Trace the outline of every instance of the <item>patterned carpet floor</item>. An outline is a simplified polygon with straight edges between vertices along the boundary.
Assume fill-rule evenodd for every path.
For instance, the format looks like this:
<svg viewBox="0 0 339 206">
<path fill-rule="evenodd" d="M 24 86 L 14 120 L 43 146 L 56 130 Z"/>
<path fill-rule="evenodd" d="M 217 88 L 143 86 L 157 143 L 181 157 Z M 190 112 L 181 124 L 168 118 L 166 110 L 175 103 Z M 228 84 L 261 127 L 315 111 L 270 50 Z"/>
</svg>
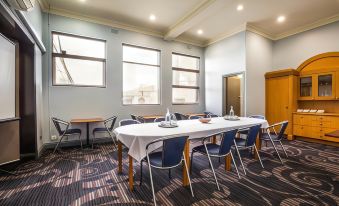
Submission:
<svg viewBox="0 0 339 206">
<path fill-rule="evenodd" d="M 242 177 L 239 180 L 234 170 L 225 172 L 223 160 L 220 164 L 217 158 L 213 160 L 221 189 L 217 190 L 206 156 L 197 155 L 194 161 L 192 181 L 195 198 L 191 197 L 190 189 L 182 187 L 182 167 L 172 170 L 172 179 L 168 179 L 168 171 L 153 170 L 154 179 L 157 202 L 160 205 L 328 205 L 333 206 L 339 204 L 339 149 L 335 147 L 299 141 L 285 142 L 289 158 L 284 158 L 284 165 L 282 165 L 275 155 L 271 147 L 263 147 L 261 154 L 265 168 L 263 170 L 258 161 L 244 151 L 243 156 L 244 162 L 248 170 L 247 176 L 244 175 L 237 157 L 236 161 Z M 140 169 L 139 164 L 135 162 L 135 191 L 130 192 L 128 188 L 128 160 L 126 150 L 123 155 L 124 166 L 122 175 L 117 175 L 117 155 L 110 143 L 97 146 L 94 150 L 64 149 L 58 153 L 54 154 L 47 150 L 40 159 L 26 162 L 19 165 L 15 170 L 16 176 L 0 175 L 0 205 L 92 205 L 152 205 L 152 195 L 147 167 L 144 167 L 144 180 L 142 186 L 139 186 Z"/>
</svg>

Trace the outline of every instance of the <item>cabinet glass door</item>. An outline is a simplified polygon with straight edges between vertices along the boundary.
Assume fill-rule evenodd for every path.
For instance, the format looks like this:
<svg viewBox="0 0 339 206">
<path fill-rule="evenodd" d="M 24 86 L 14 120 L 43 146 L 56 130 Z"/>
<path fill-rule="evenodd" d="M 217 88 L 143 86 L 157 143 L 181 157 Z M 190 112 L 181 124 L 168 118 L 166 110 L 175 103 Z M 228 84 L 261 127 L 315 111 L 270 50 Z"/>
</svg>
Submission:
<svg viewBox="0 0 339 206">
<path fill-rule="evenodd" d="M 318 78 L 318 96 L 321 97 L 331 97 L 333 94 L 333 75 L 331 74 L 327 74 L 325 75 L 319 75 Z"/>
<path fill-rule="evenodd" d="M 310 77 L 300 77 L 300 97 L 312 97 L 312 76 L 308 76 Z"/>
</svg>

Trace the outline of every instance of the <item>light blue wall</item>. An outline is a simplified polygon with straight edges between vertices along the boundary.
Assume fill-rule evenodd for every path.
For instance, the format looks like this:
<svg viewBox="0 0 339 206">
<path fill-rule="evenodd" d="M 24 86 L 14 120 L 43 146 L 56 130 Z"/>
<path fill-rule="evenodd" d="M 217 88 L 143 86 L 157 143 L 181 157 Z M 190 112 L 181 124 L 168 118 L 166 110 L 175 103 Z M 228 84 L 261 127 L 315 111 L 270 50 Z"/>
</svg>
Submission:
<svg viewBox="0 0 339 206">
<path fill-rule="evenodd" d="M 207 47 L 205 51 L 205 80 L 206 110 L 220 115 L 222 114 L 222 94 L 223 90 L 222 86 L 223 76 L 224 75 L 246 71 L 246 63 L 245 58 L 246 54 L 245 45 L 245 32 L 241 32 Z"/>
<path fill-rule="evenodd" d="M 246 116 L 255 115 L 265 115 L 265 79 L 264 75 L 272 70 L 273 48 L 273 41 L 255 33 L 248 31 L 246 33 L 246 98 Z"/>
<path fill-rule="evenodd" d="M 291 36 L 274 42 L 273 47 L 273 69 L 276 70 L 288 68 L 296 68 L 306 60 L 311 57 L 321 53 L 339 51 L 339 21 L 308 31 Z"/>
<path fill-rule="evenodd" d="M 68 121 L 73 118 L 100 117 L 106 118 L 113 115 L 119 116 L 119 120 L 125 118 L 129 118 L 131 113 L 143 115 L 165 114 L 167 106 L 172 111 L 187 113 L 203 112 L 205 108 L 204 81 L 204 61 L 203 48 L 197 47 L 175 42 L 164 41 L 163 39 L 124 30 L 119 30 L 118 34 L 112 33 L 110 27 L 64 17 L 53 15 L 50 16 L 49 22 L 50 28 L 47 27 L 48 23 L 47 14 L 44 14 L 44 25 L 43 38 L 47 51 L 43 59 L 43 72 L 44 86 L 49 89 L 44 93 L 45 99 L 45 104 L 49 107 L 45 110 L 46 116 L 46 121 L 50 121 L 50 117 L 57 117 Z M 52 86 L 51 64 L 50 53 L 50 35 L 51 31 L 56 31 L 103 39 L 107 41 L 107 57 L 106 76 L 107 82 L 106 88 L 74 87 Z M 153 48 L 161 50 L 161 105 L 149 106 L 151 105 L 137 106 L 122 106 L 122 43 L 126 43 L 136 45 Z M 200 84 L 201 88 L 199 98 L 199 104 L 191 105 L 172 105 L 172 83 L 171 56 L 172 52 L 176 52 L 201 57 L 201 69 Z M 56 134 L 54 127 L 50 122 L 51 135 Z M 50 142 L 50 136 L 45 136 L 45 143 Z M 81 126 L 84 134 L 85 129 Z"/>
</svg>

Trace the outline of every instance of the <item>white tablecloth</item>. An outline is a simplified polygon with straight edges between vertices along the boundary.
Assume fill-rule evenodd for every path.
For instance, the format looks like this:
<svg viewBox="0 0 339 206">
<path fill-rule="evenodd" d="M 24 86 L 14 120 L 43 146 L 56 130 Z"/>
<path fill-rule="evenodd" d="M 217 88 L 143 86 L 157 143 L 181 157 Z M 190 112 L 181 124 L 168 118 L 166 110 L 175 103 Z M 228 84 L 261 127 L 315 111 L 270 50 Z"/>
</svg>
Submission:
<svg viewBox="0 0 339 206">
<path fill-rule="evenodd" d="M 154 140 L 159 138 L 180 136 L 187 135 L 191 139 L 201 138 L 219 132 L 232 129 L 238 128 L 242 128 L 260 124 L 261 124 L 263 129 L 269 126 L 266 120 L 251 118 L 242 118 L 238 121 L 233 121 L 225 120 L 221 117 L 219 118 L 212 118 L 211 122 L 207 124 L 200 123 L 199 120 L 186 120 L 178 121 L 178 127 L 174 128 L 162 128 L 157 125 L 160 123 L 153 123 L 137 124 L 122 126 L 115 129 L 114 132 L 118 140 L 122 142 L 125 146 L 129 148 L 128 154 L 138 161 L 140 162 L 146 155 L 146 145 Z M 151 150 L 158 148 L 155 145 Z M 160 147 L 161 143 L 157 146 Z"/>
</svg>

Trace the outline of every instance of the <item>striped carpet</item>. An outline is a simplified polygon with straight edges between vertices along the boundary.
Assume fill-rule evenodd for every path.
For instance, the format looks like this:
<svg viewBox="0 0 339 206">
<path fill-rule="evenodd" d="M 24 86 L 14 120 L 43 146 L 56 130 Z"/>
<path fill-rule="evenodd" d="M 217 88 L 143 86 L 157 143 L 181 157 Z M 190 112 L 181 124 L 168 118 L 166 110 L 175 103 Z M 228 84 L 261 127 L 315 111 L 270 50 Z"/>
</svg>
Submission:
<svg viewBox="0 0 339 206">
<path fill-rule="evenodd" d="M 195 198 L 191 197 L 190 190 L 181 186 L 181 178 L 182 172 L 181 168 L 173 169 L 171 181 L 167 171 L 153 170 L 157 203 L 161 205 L 329 205 L 333 206 L 339 204 L 339 149 L 334 147 L 299 141 L 285 142 L 289 157 L 285 162 L 282 166 L 270 147 L 263 148 L 261 154 L 266 169 L 262 169 L 258 161 L 254 160 L 245 150 L 243 156 L 249 174 L 245 177 L 239 164 L 239 159 L 235 158 L 243 178 L 239 179 L 234 171 L 225 172 L 223 160 L 220 164 L 217 159 L 213 160 L 221 190 L 217 189 L 206 157 L 197 155 L 194 162 L 192 179 Z M 128 189 L 127 167 L 128 163 L 127 153 L 124 151 L 124 175 L 117 175 L 117 155 L 110 144 L 99 145 L 93 150 L 65 149 L 55 155 L 47 150 L 39 160 L 30 161 L 20 164 L 15 171 L 18 176 L 0 176 L 0 205 L 130 205 L 153 205 L 147 166 L 144 168 L 144 180 L 142 186 L 139 186 L 139 164 L 135 163 L 135 191 L 131 193 Z"/>
</svg>

